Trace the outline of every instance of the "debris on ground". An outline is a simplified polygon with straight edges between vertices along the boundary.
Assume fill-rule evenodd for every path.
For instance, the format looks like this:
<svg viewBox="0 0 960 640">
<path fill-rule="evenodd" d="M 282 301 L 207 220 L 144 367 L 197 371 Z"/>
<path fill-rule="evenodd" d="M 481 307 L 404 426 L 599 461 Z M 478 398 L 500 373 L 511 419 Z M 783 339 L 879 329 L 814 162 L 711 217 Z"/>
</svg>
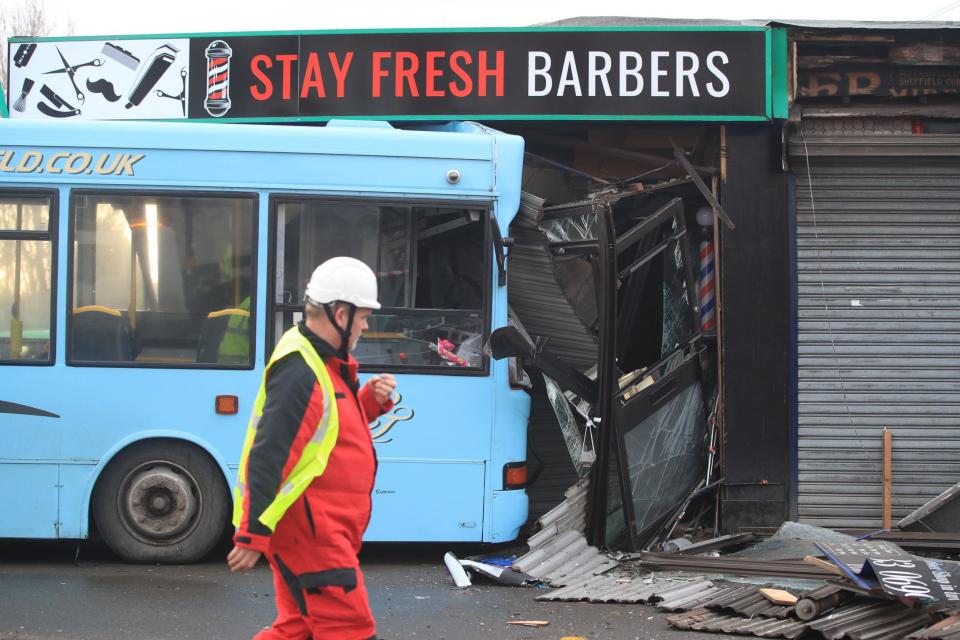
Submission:
<svg viewBox="0 0 960 640">
<path fill-rule="evenodd" d="M 452 552 L 447 552 L 444 556 L 444 562 L 455 583 L 458 588 L 465 588 L 473 585 L 467 573 L 456 557 Z"/>
<path fill-rule="evenodd" d="M 499 584 L 510 586 L 521 586 L 532 580 L 530 576 L 510 568 L 489 563 L 465 559 L 459 559 L 451 552 L 447 552 L 444 557 L 444 562 L 458 588 L 464 588 L 472 586 L 472 582 L 468 570 L 474 574 L 487 578 Z"/>
<path fill-rule="evenodd" d="M 512 625 L 524 626 L 533 627 L 543 627 L 549 625 L 549 621 L 539 620 L 514 620 L 510 621 L 507 621 L 507 624 Z"/>
<path fill-rule="evenodd" d="M 842 532 L 796 523 L 786 523 L 766 539 L 752 532 L 697 539 L 687 534 L 659 541 L 653 551 L 607 553 L 588 544 L 584 536 L 588 480 L 584 477 L 566 492 L 566 500 L 539 519 L 539 530 L 529 540 L 529 551 L 515 559 L 512 566 L 550 588 L 536 597 L 540 601 L 647 604 L 667 613 L 665 622 L 676 629 L 791 639 L 818 636 L 826 640 L 960 640 L 960 562 L 914 555 L 884 536 L 944 543 L 944 534 L 879 531 L 859 539 Z"/>
</svg>

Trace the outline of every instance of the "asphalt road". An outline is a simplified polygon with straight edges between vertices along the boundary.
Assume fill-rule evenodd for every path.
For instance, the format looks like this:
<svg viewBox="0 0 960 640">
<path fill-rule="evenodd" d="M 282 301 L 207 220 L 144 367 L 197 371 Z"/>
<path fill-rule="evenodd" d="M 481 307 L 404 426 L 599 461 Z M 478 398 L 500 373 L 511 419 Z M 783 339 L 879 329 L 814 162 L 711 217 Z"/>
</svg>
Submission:
<svg viewBox="0 0 960 640">
<path fill-rule="evenodd" d="M 211 640 L 248 638 L 273 620 L 273 592 L 269 569 L 262 565 L 246 575 L 230 575 L 222 560 L 227 550 L 223 547 L 203 562 L 188 566 L 126 565 L 114 559 L 104 547 L 88 542 L 42 544 L 0 541 L 0 640 L 101 640 L 119 638 L 154 640 L 194 639 Z M 671 630 L 661 614 L 649 606 L 535 602 L 540 590 L 479 583 L 468 589 L 456 590 L 441 560 L 448 547 L 432 545 L 370 545 L 362 559 L 379 635 L 384 640 L 415 639 L 437 640 L 510 639 L 558 639 L 571 636 L 597 640 L 704 640 L 707 635 Z M 533 628 L 508 625 L 507 620 L 549 620 L 547 627 Z M 488 550 L 475 546 L 453 548 L 461 556 Z"/>
</svg>

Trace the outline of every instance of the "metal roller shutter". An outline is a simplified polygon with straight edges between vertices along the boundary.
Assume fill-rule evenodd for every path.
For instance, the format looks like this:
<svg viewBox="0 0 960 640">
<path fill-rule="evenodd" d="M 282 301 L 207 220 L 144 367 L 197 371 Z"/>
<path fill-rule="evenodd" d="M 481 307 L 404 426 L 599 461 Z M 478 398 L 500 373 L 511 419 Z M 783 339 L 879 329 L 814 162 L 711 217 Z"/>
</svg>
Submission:
<svg viewBox="0 0 960 640">
<path fill-rule="evenodd" d="M 894 522 L 960 480 L 960 136 L 808 136 L 790 141 L 791 164 L 797 177 L 798 397 L 798 505 L 800 520 L 832 527 L 880 527 L 882 511 L 882 427 L 893 430 Z"/>
</svg>

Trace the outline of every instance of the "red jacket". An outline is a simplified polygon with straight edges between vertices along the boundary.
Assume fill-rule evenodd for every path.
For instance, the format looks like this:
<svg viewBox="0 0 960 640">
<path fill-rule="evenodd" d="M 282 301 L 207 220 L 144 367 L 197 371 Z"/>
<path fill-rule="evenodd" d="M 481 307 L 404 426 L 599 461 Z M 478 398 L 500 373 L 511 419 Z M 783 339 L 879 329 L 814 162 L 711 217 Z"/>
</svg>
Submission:
<svg viewBox="0 0 960 640">
<path fill-rule="evenodd" d="M 293 354 L 276 363 L 268 374 L 266 401 L 247 463 L 247 486 L 243 499 L 241 523 L 234 537 L 236 545 L 264 552 L 282 550 L 300 572 L 355 567 L 363 535 L 369 522 L 373 489 L 377 463 L 369 426 L 370 421 L 392 408 L 392 401 L 381 408 L 368 385 L 358 389 L 357 363 L 351 355 L 346 362 L 326 343 L 301 323 L 300 328 L 324 361 L 334 386 L 339 416 L 339 434 L 324 473 L 313 481 L 298 501 L 288 509 L 272 534 L 257 518 L 270 503 L 316 430 L 323 407 L 322 388 L 300 354 Z"/>
</svg>

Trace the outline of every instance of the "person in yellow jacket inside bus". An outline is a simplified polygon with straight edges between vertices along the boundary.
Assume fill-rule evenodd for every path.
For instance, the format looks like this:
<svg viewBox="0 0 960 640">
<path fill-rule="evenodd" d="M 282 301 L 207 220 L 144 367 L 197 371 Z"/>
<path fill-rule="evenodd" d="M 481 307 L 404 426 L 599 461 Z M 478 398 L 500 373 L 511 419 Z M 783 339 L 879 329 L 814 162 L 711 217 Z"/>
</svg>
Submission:
<svg viewBox="0 0 960 640">
<path fill-rule="evenodd" d="M 278 615 L 270 628 L 257 634 L 257 640 L 366 640 L 377 636 L 358 559 L 362 536 L 369 522 L 376 464 L 369 423 L 391 408 L 396 381 L 389 373 L 374 377 L 361 388 L 358 384 L 356 360 L 349 354 L 367 327 L 367 317 L 378 308 L 376 275 L 362 261 L 338 256 L 316 267 L 305 291 L 305 319 L 282 335 L 266 368 L 246 436 L 235 490 L 234 547 L 226 560 L 231 571 L 246 572 L 265 554 L 272 570 Z"/>
</svg>

